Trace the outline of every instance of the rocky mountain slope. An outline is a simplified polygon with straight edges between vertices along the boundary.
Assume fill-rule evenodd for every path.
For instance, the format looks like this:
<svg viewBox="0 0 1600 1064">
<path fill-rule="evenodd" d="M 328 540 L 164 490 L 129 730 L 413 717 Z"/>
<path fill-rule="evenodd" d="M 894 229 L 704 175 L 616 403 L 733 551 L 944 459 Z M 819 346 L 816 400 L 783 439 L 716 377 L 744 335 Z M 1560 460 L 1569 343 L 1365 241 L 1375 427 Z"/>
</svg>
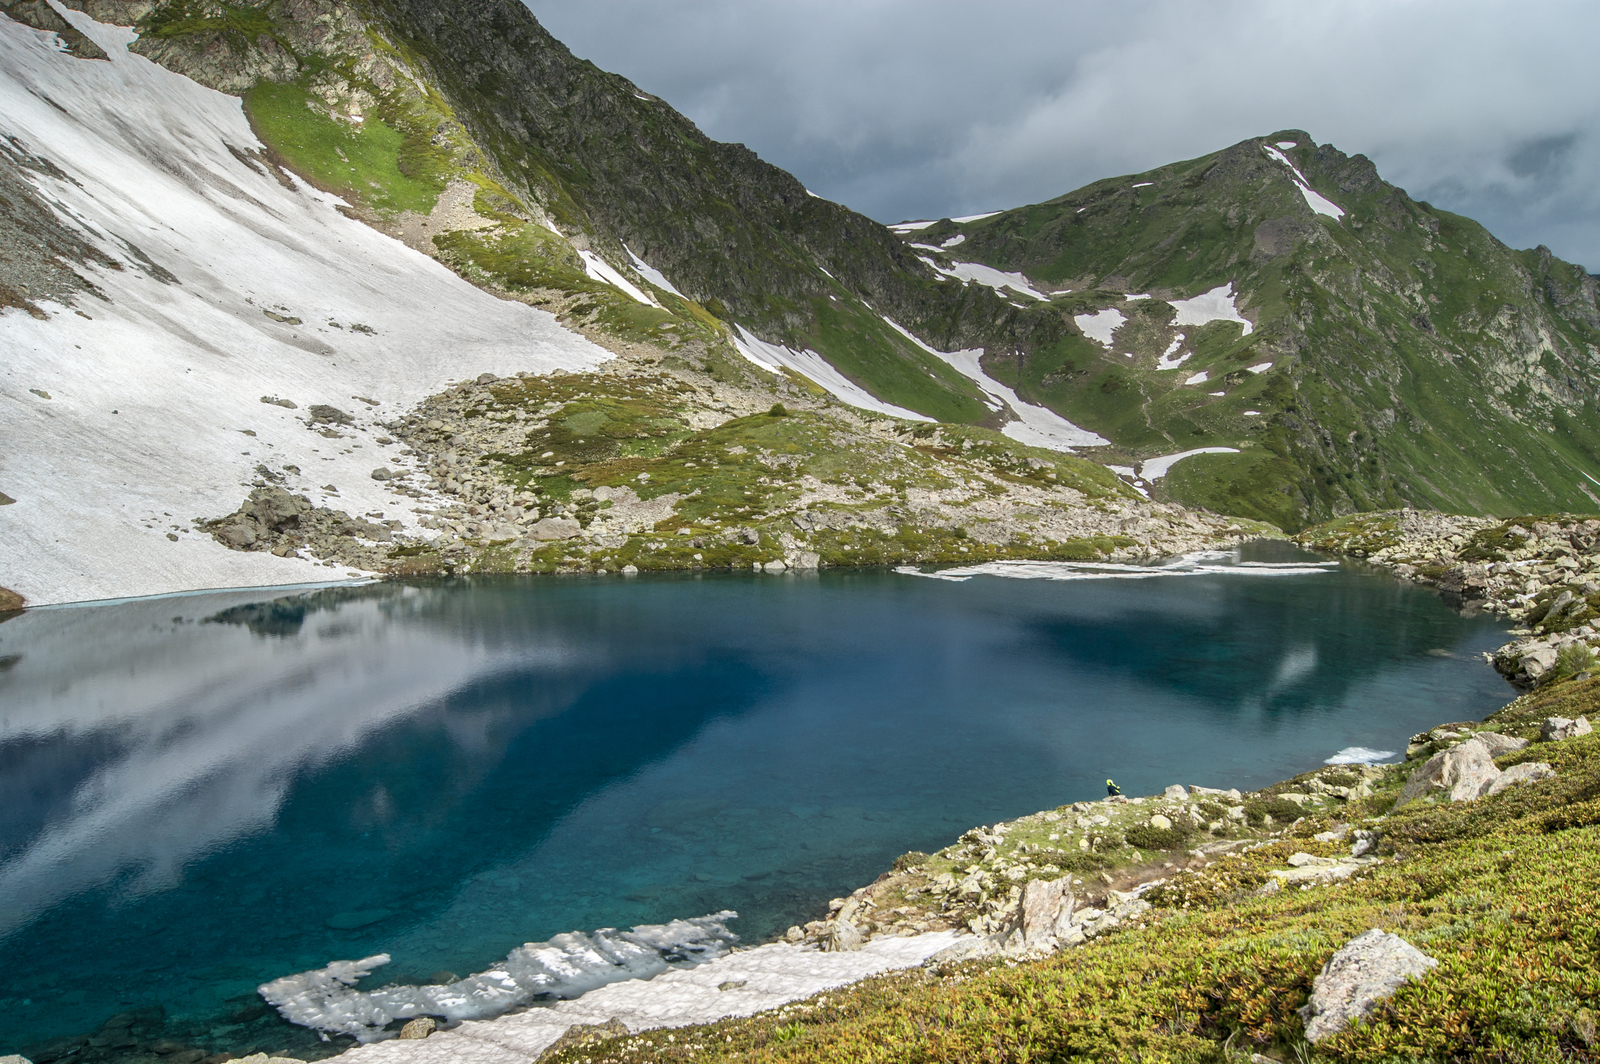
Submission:
<svg viewBox="0 0 1600 1064">
<path fill-rule="evenodd" d="M 1595 278 L 1541 249 L 1513 252 L 1472 221 L 1416 201 L 1380 177 L 1373 164 L 1291 129 L 1139 175 L 1104 180 L 1050 201 L 960 223 L 947 220 L 904 231 L 907 242 L 941 270 L 971 261 L 1027 279 L 1050 298 L 1027 300 L 1039 340 L 985 360 L 996 377 L 1104 436 L 1134 456 L 1207 444 L 1238 449 L 1185 463 L 1162 487 L 1170 496 L 1295 527 L 1338 513 L 1402 505 L 1469 513 L 1579 511 L 1600 508 L 1600 309 Z"/>
<path fill-rule="evenodd" d="M 1600 467 L 1595 411 L 1600 332 L 1595 278 L 1541 250 L 1513 253 L 1472 221 L 1414 202 L 1366 161 L 1289 130 L 1142 175 L 1106 180 L 1040 205 L 891 232 L 805 189 L 742 147 L 712 142 L 663 102 L 573 56 L 513 0 L 448 12 L 428 0 L 223 6 L 173 0 L 145 6 L 138 50 L 205 83 L 243 94 L 258 132 L 301 171 L 353 192 L 381 217 L 408 199 L 434 212 L 416 244 L 479 281 L 540 296 L 607 326 L 699 336 L 715 348 L 720 320 L 798 353 L 812 350 L 868 396 L 941 420 L 1002 426 L 1038 402 L 1112 443 L 1098 458 L 1131 467 L 1152 456 L 1216 446 L 1161 485 L 1165 497 L 1296 527 L 1340 513 L 1396 505 L 1501 513 L 1589 508 Z M 368 115 L 392 127 L 394 172 L 350 187 L 330 131 Z M 657 320 L 599 280 L 604 269 L 623 273 L 680 320 Z M 1005 398 L 936 352 L 978 350 L 992 379 L 1016 390 Z M 454 183 L 463 190 L 453 223 L 430 198 Z"/>
</svg>

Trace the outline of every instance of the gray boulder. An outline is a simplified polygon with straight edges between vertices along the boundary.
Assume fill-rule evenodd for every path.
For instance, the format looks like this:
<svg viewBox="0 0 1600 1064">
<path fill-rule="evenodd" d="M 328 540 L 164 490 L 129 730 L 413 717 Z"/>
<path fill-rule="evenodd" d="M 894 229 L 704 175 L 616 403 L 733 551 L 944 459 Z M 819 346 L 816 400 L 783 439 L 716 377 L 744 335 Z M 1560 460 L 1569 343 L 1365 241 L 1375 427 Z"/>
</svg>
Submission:
<svg viewBox="0 0 1600 1064">
<path fill-rule="evenodd" d="M 1499 757 L 1505 754 L 1521 750 L 1529 745 L 1528 740 L 1506 736 L 1493 732 L 1482 732 L 1475 736 L 1476 740 L 1485 745 L 1489 752 L 1491 757 Z"/>
<path fill-rule="evenodd" d="M 1534 762 L 1515 765 L 1503 771 L 1486 789 L 1482 796 L 1486 797 L 1497 794 L 1517 784 L 1552 778 L 1557 775 L 1549 763 Z"/>
<path fill-rule="evenodd" d="M 1591 733 L 1593 729 L 1585 716 L 1580 716 L 1574 720 L 1560 717 L 1546 718 L 1541 727 L 1541 740 L 1546 742 L 1563 740 Z"/>
<path fill-rule="evenodd" d="M 1476 736 L 1450 749 L 1437 753 L 1413 773 L 1400 794 L 1395 807 L 1400 808 L 1435 791 L 1447 791 L 1450 802 L 1473 801 L 1501 774 L 1495 766 L 1488 745 Z"/>
<path fill-rule="evenodd" d="M 1074 897 L 1068 888 L 1069 880 L 1063 877 L 1052 880 L 1031 880 L 1024 886 L 1019 905 L 1021 935 L 1023 948 L 1029 950 L 1046 950 L 1054 947 L 1058 927 L 1068 923 L 1075 903 Z"/>
<path fill-rule="evenodd" d="M 582 529 L 577 521 L 569 518 L 550 517 L 542 519 L 534 523 L 529 530 L 529 535 L 538 540 L 549 541 L 571 539 L 581 534 Z"/>
<path fill-rule="evenodd" d="M 838 919 L 832 922 L 829 932 L 824 942 L 824 950 L 831 952 L 851 952 L 861 950 L 864 941 L 859 929 L 849 919 Z"/>
<path fill-rule="evenodd" d="M 1353 939 L 1331 957 L 1314 981 L 1311 1001 L 1298 1011 L 1306 1025 L 1306 1038 L 1313 1043 L 1344 1030 L 1351 1022 L 1368 1017 L 1378 1004 L 1389 997 L 1409 980 L 1419 979 L 1438 963 L 1398 936 L 1375 928 Z"/>
</svg>

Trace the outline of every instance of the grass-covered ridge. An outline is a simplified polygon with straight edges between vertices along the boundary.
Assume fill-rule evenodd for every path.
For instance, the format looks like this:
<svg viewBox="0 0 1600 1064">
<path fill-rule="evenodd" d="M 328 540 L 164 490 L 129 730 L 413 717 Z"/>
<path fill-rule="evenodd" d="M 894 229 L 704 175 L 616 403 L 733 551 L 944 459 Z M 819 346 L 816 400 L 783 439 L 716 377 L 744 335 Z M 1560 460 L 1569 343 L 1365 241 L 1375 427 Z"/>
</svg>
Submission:
<svg viewBox="0 0 1600 1064">
<path fill-rule="evenodd" d="M 747 1020 L 617 1038 L 554 1053 L 552 1063 L 641 1061 L 1251 1061 L 1253 1053 L 1281 1061 L 1553 1061 L 1594 1059 L 1600 943 L 1593 931 L 1600 885 L 1600 734 L 1554 743 L 1537 743 L 1500 761 L 1547 760 L 1559 776 L 1466 805 L 1417 804 L 1388 813 L 1402 782 L 1421 759 L 1385 772 L 1371 795 L 1306 814 L 1277 840 L 1193 872 L 1180 872 L 1146 897 L 1158 903 L 1142 927 L 1128 925 L 1043 961 L 970 963 L 885 976 Z M 1402 987 L 1366 1022 L 1311 1047 L 1297 1013 L 1324 961 L 1346 941 L 1374 926 L 1397 933 L 1441 963 L 1422 980 Z M 1332 855 L 1347 849 L 1350 836 L 1328 843 L 1311 836 L 1342 827 L 1378 831 L 1383 861 L 1345 882 L 1263 892 L 1291 854 Z M 1600 713 L 1600 679 L 1520 698 L 1485 724 L 1512 735 L 1536 735 L 1542 717 Z M 1301 786 L 1290 780 L 1262 797 Z"/>
</svg>

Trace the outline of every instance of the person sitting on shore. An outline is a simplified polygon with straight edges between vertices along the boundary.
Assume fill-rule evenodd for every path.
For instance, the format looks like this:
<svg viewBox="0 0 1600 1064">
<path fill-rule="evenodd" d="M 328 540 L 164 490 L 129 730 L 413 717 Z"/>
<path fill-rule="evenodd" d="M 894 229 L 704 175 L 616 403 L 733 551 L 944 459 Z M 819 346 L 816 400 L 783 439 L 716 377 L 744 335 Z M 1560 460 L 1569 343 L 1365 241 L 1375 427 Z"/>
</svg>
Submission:
<svg viewBox="0 0 1600 1064">
<path fill-rule="evenodd" d="M 1122 792 L 1112 779 L 1107 779 L 1106 782 L 1108 796 L 1112 797 L 1121 796 Z"/>
</svg>

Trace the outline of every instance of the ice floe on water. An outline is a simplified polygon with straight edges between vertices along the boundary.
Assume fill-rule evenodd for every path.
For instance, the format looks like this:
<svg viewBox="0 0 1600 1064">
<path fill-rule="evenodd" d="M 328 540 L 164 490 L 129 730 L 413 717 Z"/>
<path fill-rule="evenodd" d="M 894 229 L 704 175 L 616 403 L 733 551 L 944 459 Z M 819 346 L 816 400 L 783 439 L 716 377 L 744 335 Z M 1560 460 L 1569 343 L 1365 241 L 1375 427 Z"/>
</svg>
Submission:
<svg viewBox="0 0 1600 1064">
<path fill-rule="evenodd" d="M 786 368 L 802 375 L 826 389 L 837 398 L 851 406 L 902 419 L 929 422 L 933 419 L 905 408 L 880 400 L 846 377 L 817 352 L 807 349 L 798 352 L 785 346 L 766 342 L 743 332 L 738 326 L 733 326 L 731 337 L 737 350 L 749 361 L 771 372 L 781 373 Z"/>
<path fill-rule="evenodd" d="M 1309 183 L 1298 169 L 1279 149 L 1286 146 L 1280 141 L 1278 147 L 1263 145 L 1263 149 L 1270 157 L 1288 167 L 1295 179 L 1297 187 L 1308 205 L 1315 213 L 1337 219 L 1341 218 L 1345 212 L 1330 200 L 1311 189 Z M 1287 147 L 1297 146 L 1291 143 Z"/>
<path fill-rule="evenodd" d="M 1350 746 L 1342 749 L 1337 753 L 1325 760 L 1324 764 L 1335 765 L 1358 764 L 1373 764 L 1391 759 L 1397 756 L 1397 752 L 1380 750 L 1359 746 Z"/>
<path fill-rule="evenodd" d="M 1141 580 L 1165 577 L 1211 575 L 1260 576 L 1309 575 L 1332 571 L 1338 568 L 1338 562 L 1295 562 L 1279 563 L 1239 561 L 1235 551 L 1208 551 L 1189 554 L 1155 565 L 1106 562 L 996 561 L 927 572 L 912 566 L 897 567 L 896 572 L 906 575 L 953 581 L 964 581 L 976 576 L 991 576 L 1018 579 L 1066 581 L 1127 579 Z"/>
<path fill-rule="evenodd" d="M 570 999 L 616 981 L 651 978 L 673 967 L 693 966 L 728 954 L 738 940 L 725 924 L 738 915 L 729 909 L 708 916 L 656 925 L 640 925 L 627 932 L 614 929 L 560 934 L 545 942 L 521 945 L 491 969 L 445 985 L 393 985 L 363 992 L 354 985 L 391 960 L 385 953 L 354 961 L 335 961 L 322 968 L 276 979 L 259 987 L 259 994 L 289 1022 L 324 1032 L 346 1034 L 366 1043 L 395 1036 L 384 1028 L 395 1020 L 429 1016 L 454 1022 L 492 1018 L 539 1000 Z"/>
<path fill-rule="evenodd" d="M 1112 342 L 1112 334 L 1128 320 L 1120 310 L 1114 309 L 1102 310 L 1092 314 L 1074 315 L 1074 321 L 1085 336 L 1096 341 L 1109 348 Z"/>
<path fill-rule="evenodd" d="M 1199 326 L 1215 321 L 1232 321 L 1241 324 L 1243 335 L 1249 335 L 1253 330 L 1253 324 L 1242 316 L 1237 310 L 1232 282 L 1188 299 L 1168 301 L 1178 311 L 1174 324 L 1178 326 L 1192 325 Z"/>
</svg>

